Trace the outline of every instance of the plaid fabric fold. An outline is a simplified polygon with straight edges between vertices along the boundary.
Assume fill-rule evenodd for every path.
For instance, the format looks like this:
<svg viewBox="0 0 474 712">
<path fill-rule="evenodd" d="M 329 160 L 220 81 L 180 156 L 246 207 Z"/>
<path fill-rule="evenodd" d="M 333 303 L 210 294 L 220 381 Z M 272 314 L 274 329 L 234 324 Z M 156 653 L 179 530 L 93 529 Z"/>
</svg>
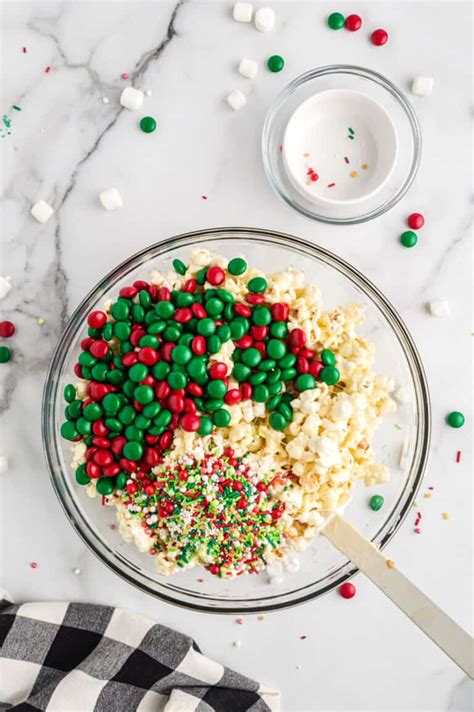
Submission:
<svg viewBox="0 0 474 712">
<path fill-rule="evenodd" d="M 278 692 L 261 687 L 258 682 L 239 674 L 204 656 L 191 638 L 124 609 L 92 604 L 52 602 L 27 603 L 18 606 L 3 600 L 0 612 L 0 710 L 24 712 L 277 712 L 280 708 L 280 696 Z"/>
</svg>

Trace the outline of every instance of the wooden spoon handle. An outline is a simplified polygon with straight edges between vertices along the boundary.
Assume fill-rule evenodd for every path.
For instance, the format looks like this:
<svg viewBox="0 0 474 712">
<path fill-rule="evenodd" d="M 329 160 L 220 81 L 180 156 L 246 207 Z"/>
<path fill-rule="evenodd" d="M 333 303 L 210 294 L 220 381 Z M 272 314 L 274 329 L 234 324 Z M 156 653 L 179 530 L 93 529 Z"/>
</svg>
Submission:
<svg viewBox="0 0 474 712">
<path fill-rule="evenodd" d="M 349 522 L 339 515 L 335 515 L 326 525 L 322 532 L 331 543 L 344 554 L 381 590 L 436 644 L 472 679 L 474 675 L 474 649 L 472 637 L 451 618 L 445 613 L 413 583 L 394 566 L 390 565 L 384 555 L 368 540 L 363 537 Z"/>
</svg>

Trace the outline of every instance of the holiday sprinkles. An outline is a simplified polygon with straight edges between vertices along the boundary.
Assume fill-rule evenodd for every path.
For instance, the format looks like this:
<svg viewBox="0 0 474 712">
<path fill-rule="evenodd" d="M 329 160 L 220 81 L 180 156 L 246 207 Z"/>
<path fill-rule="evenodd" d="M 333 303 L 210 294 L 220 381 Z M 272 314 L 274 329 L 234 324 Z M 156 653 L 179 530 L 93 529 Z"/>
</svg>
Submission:
<svg viewBox="0 0 474 712">
<path fill-rule="evenodd" d="M 121 536 L 152 556 L 160 573 L 170 574 L 199 564 L 221 579 L 257 572 L 291 562 L 290 549 L 302 550 L 312 541 L 330 514 L 347 502 L 356 479 L 372 485 L 388 480 L 387 468 L 376 463 L 370 441 L 381 416 L 396 409 L 390 396 L 395 384 L 373 372 L 374 346 L 356 332 L 364 317 L 362 308 L 355 304 L 324 311 L 318 287 L 305 282 L 303 274 L 290 267 L 270 276 L 248 265 L 243 256 L 229 260 L 202 249 L 192 250 L 189 264 L 175 258 L 170 273 L 152 271 L 148 278 L 121 288 L 115 300 L 88 316 L 88 328 L 74 372 L 78 382 L 64 386 L 65 417 L 60 434 L 71 442 L 76 480 L 92 497 L 99 496 L 104 504 L 115 507 Z"/>
</svg>

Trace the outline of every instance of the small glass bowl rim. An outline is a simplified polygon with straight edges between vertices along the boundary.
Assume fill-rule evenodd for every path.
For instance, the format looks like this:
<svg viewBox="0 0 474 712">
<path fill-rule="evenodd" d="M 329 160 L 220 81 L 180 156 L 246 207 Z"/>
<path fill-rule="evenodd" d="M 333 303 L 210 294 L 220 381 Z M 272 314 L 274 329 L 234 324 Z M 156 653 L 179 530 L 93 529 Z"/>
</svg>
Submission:
<svg viewBox="0 0 474 712">
<path fill-rule="evenodd" d="M 422 149 L 422 141 L 420 125 L 412 105 L 395 84 L 378 72 L 357 65 L 341 64 L 333 64 L 313 69 L 301 74 L 285 86 L 267 112 L 262 131 L 261 145 L 262 157 L 265 173 L 270 184 L 279 197 L 291 207 L 309 219 L 326 224 L 339 225 L 356 225 L 376 218 L 393 208 L 407 192 L 415 178 L 420 164 Z M 349 74 L 371 80 L 389 92 L 399 104 L 407 117 L 413 137 L 413 154 L 410 169 L 402 184 L 395 194 L 381 205 L 362 215 L 354 217 L 337 218 L 320 215 L 297 203 L 284 186 L 279 176 L 274 173 L 270 156 L 271 146 L 271 134 L 274 122 L 277 118 L 280 109 L 284 103 L 299 87 L 316 78 L 329 75 L 338 75 Z"/>
<path fill-rule="evenodd" d="M 287 600 L 294 592 L 286 592 L 284 600 L 263 605 L 237 605 L 220 607 L 204 595 L 195 597 L 204 603 L 177 599 L 172 595 L 155 590 L 133 574 L 142 575 L 133 566 L 124 562 L 109 544 L 104 545 L 100 536 L 87 522 L 69 492 L 66 482 L 68 476 L 60 466 L 59 447 L 61 439 L 57 437 L 56 418 L 56 403 L 61 384 L 55 374 L 60 374 L 70 349 L 78 340 L 78 332 L 83 326 L 88 314 L 127 273 L 174 249 L 214 241 L 230 241 L 237 242 L 241 239 L 252 239 L 271 245 L 303 251 L 340 272 L 361 290 L 379 310 L 391 327 L 401 346 L 411 372 L 417 400 L 417 416 L 416 446 L 412 466 L 414 475 L 410 492 L 406 494 L 406 501 L 400 506 L 404 490 L 390 517 L 384 521 L 372 539 L 381 550 L 388 544 L 407 516 L 420 488 L 428 460 L 431 437 L 431 411 L 428 385 L 420 355 L 410 334 L 399 314 L 379 289 L 357 269 L 331 251 L 297 237 L 269 229 L 237 227 L 224 227 L 197 230 L 171 237 L 145 248 L 123 261 L 98 282 L 79 304 L 66 324 L 53 353 L 44 386 L 41 417 L 43 449 L 52 485 L 67 518 L 82 540 L 101 562 L 135 588 L 167 603 L 195 611 L 223 614 L 249 614 L 288 608 L 305 603 L 332 591 L 360 571 L 350 560 L 341 566 L 342 572 L 334 581 L 330 581 L 319 590 L 306 593 L 295 599 Z M 193 595 L 184 591 L 185 597 Z"/>
</svg>

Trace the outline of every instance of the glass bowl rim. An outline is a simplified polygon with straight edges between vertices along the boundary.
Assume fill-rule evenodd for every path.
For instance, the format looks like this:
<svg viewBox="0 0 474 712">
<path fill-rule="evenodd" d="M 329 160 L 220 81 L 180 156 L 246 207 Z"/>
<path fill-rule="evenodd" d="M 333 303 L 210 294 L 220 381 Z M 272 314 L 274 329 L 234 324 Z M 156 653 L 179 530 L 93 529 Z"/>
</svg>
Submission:
<svg viewBox="0 0 474 712">
<path fill-rule="evenodd" d="M 262 160 L 266 176 L 271 186 L 278 196 L 288 205 L 309 219 L 326 224 L 339 225 L 353 225 L 360 224 L 380 216 L 392 209 L 406 193 L 415 179 L 420 164 L 422 149 L 422 142 L 421 131 L 418 119 L 412 106 L 408 100 L 395 84 L 378 72 L 357 65 L 341 64 L 333 64 L 312 69 L 299 75 L 285 86 L 267 112 L 262 131 L 261 144 Z M 279 177 L 273 171 L 270 156 L 270 137 L 273 123 L 282 105 L 299 87 L 316 78 L 332 74 L 349 74 L 369 79 L 388 91 L 399 104 L 407 117 L 413 138 L 413 154 L 410 169 L 402 184 L 395 194 L 379 206 L 360 216 L 344 218 L 335 218 L 320 215 L 297 203 L 283 185 Z"/>
<path fill-rule="evenodd" d="M 428 461 L 431 436 L 431 414 L 429 390 L 422 362 L 414 341 L 399 314 L 379 289 L 358 270 L 343 259 L 326 249 L 295 236 L 270 229 L 235 227 L 218 227 L 184 233 L 171 237 L 147 247 L 123 261 L 104 276 L 89 292 L 77 306 L 66 325 L 53 352 L 44 387 L 42 405 L 42 430 L 43 450 L 50 476 L 51 483 L 67 518 L 82 540 L 101 562 L 115 573 L 141 591 L 167 603 L 195 611 L 224 614 L 250 614 L 293 607 L 324 595 L 355 575 L 359 570 L 350 560 L 340 567 L 346 570 L 337 580 L 328 583 L 320 590 L 307 593 L 293 600 L 251 606 L 239 605 L 221 607 L 207 604 L 178 600 L 171 595 L 153 589 L 143 581 L 134 578 L 130 564 L 123 564 L 111 547 L 106 545 L 118 561 L 113 560 L 95 530 L 87 522 L 64 484 L 67 476 L 60 465 L 55 424 L 56 400 L 60 384 L 55 374 L 61 372 L 66 357 L 88 312 L 113 286 L 124 274 L 173 249 L 200 243 L 222 240 L 255 239 L 270 244 L 302 250 L 340 272 L 360 289 L 381 312 L 397 337 L 409 365 L 416 394 L 418 419 L 416 445 L 412 468 L 415 473 L 406 501 L 398 512 L 401 495 L 389 519 L 384 521 L 372 539 L 374 541 L 384 532 L 377 546 L 382 550 L 396 533 L 408 514 L 419 490 Z M 286 597 L 295 592 L 286 592 Z"/>
</svg>

